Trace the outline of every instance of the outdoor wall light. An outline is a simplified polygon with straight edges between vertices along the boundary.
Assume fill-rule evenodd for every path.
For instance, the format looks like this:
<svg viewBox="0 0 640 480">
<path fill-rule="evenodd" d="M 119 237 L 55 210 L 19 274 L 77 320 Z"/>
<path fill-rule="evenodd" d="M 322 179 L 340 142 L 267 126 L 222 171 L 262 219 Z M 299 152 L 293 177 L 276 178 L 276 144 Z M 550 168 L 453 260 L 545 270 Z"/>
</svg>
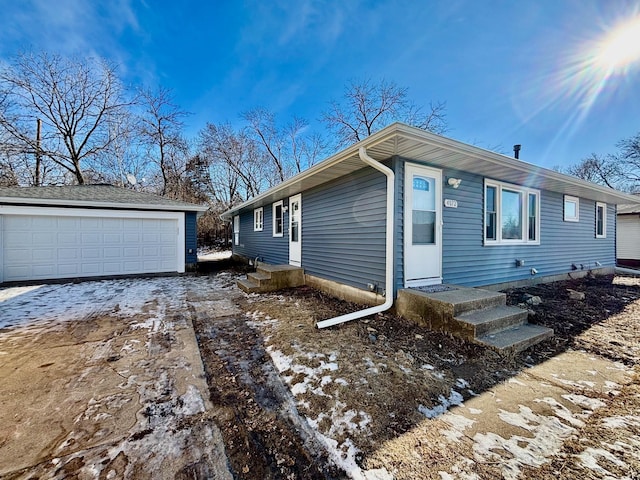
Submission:
<svg viewBox="0 0 640 480">
<path fill-rule="evenodd" d="M 288 206 L 286 205 L 285 205 L 282 207 L 282 211 L 285 212 L 289 211 L 288 210 Z"/>
<path fill-rule="evenodd" d="M 462 180 L 457 178 L 449 177 L 447 180 L 447 184 L 455 189 L 457 189 L 460 185 L 462 181 Z"/>
</svg>

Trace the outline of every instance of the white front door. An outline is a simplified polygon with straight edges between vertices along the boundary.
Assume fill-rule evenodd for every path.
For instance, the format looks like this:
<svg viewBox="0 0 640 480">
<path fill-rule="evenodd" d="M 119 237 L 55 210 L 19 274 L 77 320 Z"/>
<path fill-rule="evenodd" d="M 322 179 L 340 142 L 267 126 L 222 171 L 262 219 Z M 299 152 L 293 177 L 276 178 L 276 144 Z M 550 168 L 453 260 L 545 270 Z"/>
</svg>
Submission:
<svg viewBox="0 0 640 480">
<path fill-rule="evenodd" d="M 296 266 L 301 266 L 301 252 L 302 228 L 301 215 L 302 211 L 301 206 L 301 195 L 299 194 L 289 198 L 289 264 Z"/>
<path fill-rule="evenodd" d="M 404 279 L 405 287 L 420 286 L 438 284 L 442 283 L 442 204 L 441 195 L 442 175 L 440 170 L 407 163 L 405 170 L 404 227 Z"/>
</svg>

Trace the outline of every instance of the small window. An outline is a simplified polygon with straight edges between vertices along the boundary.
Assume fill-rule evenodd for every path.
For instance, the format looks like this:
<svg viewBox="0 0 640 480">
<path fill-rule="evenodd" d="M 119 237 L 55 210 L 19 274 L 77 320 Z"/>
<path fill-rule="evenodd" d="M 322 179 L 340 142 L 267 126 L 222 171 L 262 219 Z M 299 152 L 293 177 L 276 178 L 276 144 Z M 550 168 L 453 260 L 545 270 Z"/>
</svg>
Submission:
<svg viewBox="0 0 640 480">
<path fill-rule="evenodd" d="M 497 210 L 496 207 L 496 186 L 486 186 L 485 205 L 485 216 L 486 240 L 497 240 L 496 221 Z"/>
<path fill-rule="evenodd" d="M 262 231 L 263 229 L 263 208 L 261 207 L 254 210 L 254 231 Z"/>
<path fill-rule="evenodd" d="M 283 237 L 283 201 L 280 201 L 273 204 L 272 208 L 273 212 L 273 237 Z"/>
<path fill-rule="evenodd" d="M 537 228 L 538 224 L 537 217 L 538 219 L 538 214 L 537 195 L 533 193 L 529 193 L 528 208 L 528 241 L 537 241 L 538 235 Z"/>
<path fill-rule="evenodd" d="M 564 221 L 577 222 L 579 221 L 579 198 L 571 196 L 565 195 L 564 198 Z"/>
<path fill-rule="evenodd" d="M 607 205 L 604 203 L 596 202 L 596 238 L 606 238 L 606 217 Z"/>
<path fill-rule="evenodd" d="M 240 227 L 240 217 L 238 216 L 234 216 L 233 223 L 234 241 L 234 245 L 239 245 Z"/>
</svg>

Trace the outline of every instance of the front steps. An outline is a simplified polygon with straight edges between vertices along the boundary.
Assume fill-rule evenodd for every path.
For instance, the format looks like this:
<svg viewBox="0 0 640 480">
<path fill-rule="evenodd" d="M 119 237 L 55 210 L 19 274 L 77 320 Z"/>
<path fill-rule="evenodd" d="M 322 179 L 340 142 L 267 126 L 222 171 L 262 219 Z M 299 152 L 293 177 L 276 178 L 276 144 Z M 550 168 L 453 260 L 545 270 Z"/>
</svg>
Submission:
<svg viewBox="0 0 640 480">
<path fill-rule="evenodd" d="M 399 290 L 396 308 L 399 314 L 433 330 L 449 333 L 466 340 L 482 344 L 502 352 L 516 352 L 521 351 L 552 336 L 553 329 L 527 323 L 528 313 L 519 308 L 506 305 L 506 294 L 474 288 L 450 286 L 450 290 L 429 293 L 414 289 Z"/>
<path fill-rule="evenodd" d="M 257 267 L 256 272 L 248 273 L 246 279 L 237 280 L 237 284 L 240 289 L 247 293 L 262 293 L 274 291 L 284 288 L 301 286 L 305 284 L 304 273 L 303 268 L 287 265 L 274 265 L 262 264 Z"/>
</svg>

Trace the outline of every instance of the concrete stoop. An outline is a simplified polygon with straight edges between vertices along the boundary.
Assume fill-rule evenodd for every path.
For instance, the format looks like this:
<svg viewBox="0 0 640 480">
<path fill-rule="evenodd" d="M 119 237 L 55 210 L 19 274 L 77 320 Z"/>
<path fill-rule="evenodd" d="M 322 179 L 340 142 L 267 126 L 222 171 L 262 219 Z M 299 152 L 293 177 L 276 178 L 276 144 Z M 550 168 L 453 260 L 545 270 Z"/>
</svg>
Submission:
<svg viewBox="0 0 640 480">
<path fill-rule="evenodd" d="M 256 272 L 248 273 L 246 279 L 237 280 L 237 284 L 240 289 L 247 293 L 262 293 L 274 291 L 285 288 L 301 286 L 305 284 L 304 272 L 302 268 L 288 265 L 274 265 L 262 264 L 257 267 Z"/>
<path fill-rule="evenodd" d="M 414 289 L 404 289 L 399 291 L 396 306 L 397 313 L 435 331 L 445 332 L 466 340 L 482 344 L 502 352 L 516 352 L 524 350 L 553 335 L 552 329 L 527 323 L 528 313 L 520 308 L 506 305 L 506 295 L 503 293 L 473 288 L 450 286 L 450 290 L 429 293 Z"/>
</svg>

